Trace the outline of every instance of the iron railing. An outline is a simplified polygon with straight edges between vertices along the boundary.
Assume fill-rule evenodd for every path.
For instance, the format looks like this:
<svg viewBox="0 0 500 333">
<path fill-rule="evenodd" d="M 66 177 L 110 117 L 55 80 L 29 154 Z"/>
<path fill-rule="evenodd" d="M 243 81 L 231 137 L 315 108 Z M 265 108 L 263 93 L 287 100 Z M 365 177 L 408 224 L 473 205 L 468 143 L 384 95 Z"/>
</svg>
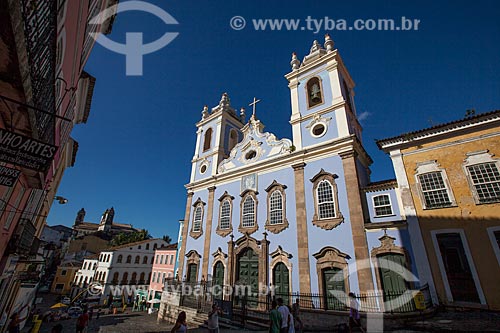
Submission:
<svg viewBox="0 0 500 333">
<path fill-rule="evenodd" d="M 50 113 L 35 112 L 36 127 L 39 139 L 46 143 L 54 144 L 55 130 L 55 116 L 56 112 L 55 91 L 56 54 L 57 32 L 57 0 L 21 0 L 21 11 L 24 27 L 26 46 L 28 56 L 30 77 L 31 79 L 33 103 L 35 107 L 39 108 Z"/>
</svg>

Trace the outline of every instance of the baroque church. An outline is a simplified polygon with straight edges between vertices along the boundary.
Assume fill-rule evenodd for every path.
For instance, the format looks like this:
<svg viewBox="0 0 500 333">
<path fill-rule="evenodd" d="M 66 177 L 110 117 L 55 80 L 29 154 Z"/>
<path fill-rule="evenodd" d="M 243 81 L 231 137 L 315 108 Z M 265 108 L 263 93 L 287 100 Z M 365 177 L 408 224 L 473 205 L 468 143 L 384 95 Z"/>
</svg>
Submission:
<svg viewBox="0 0 500 333">
<path fill-rule="evenodd" d="M 323 46 L 316 40 L 302 62 L 293 52 L 290 71 L 286 76 L 291 97 L 290 120 L 293 139 L 279 139 L 270 132 L 264 132 L 264 126 L 254 113 L 246 123 L 244 109 L 238 114 L 231 106 L 229 96 L 224 93 L 217 107 L 203 109 L 201 119 L 197 124 L 197 137 L 190 180 L 187 186 L 187 199 L 179 259 L 179 277 L 191 282 L 211 280 L 216 285 L 247 284 L 254 290 L 272 285 L 277 292 L 325 295 L 333 291 L 364 293 L 375 290 L 400 292 L 420 287 L 431 280 L 425 257 L 418 256 L 423 247 L 418 225 L 407 225 L 396 181 L 370 182 L 370 167 L 372 160 L 363 147 L 361 126 L 358 120 L 354 100 L 354 83 L 330 37 L 326 34 Z"/>
<path fill-rule="evenodd" d="M 140 230 L 133 228 L 131 224 L 124 224 L 115 222 L 114 219 L 115 212 L 113 207 L 112 207 L 104 212 L 99 223 L 86 222 L 84 221 L 86 213 L 84 207 L 78 212 L 73 227 L 74 234 L 74 238 L 90 234 L 94 234 L 98 232 L 111 236 L 124 232 L 134 232 Z"/>
</svg>

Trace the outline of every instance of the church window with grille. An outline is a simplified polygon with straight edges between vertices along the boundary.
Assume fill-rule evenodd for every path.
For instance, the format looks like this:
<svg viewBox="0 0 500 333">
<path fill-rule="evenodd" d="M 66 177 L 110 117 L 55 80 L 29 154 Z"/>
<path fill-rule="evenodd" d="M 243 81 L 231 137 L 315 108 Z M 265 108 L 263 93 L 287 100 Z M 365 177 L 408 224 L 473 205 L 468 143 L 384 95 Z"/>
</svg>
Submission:
<svg viewBox="0 0 500 333">
<path fill-rule="evenodd" d="M 283 198 L 280 191 L 276 190 L 271 194 L 269 202 L 270 206 L 269 205 L 270 213 L 270 223 L 271 225 L 284 223 L 283 222 Z"/>
<path fill-rule="evenodd" d="M 242 225 L 244 228 L 249 227 L 253 227 L 255 224 L 255 202 L 252 196 L 247 196 L 244 201 L 243 205 L 242 216 Z"/>
<path fill-rule="evenodd" d="M 228 229 L 230 228 L 231 220 L 231 206 L 230 201 L 226 198 L 221 205 L 220 214 L 220 229 Z"/>
<path fill-rule="evenodd" d="M 193 232 L 197 232 L 201 231 L 201 227 L 203 215 L 203 209 L 202 205 L 198 205 L 195 209 L 194 217 L 193 222 Z"/>
<path fill-rule="evenodd" d="M 317 191 L 317 203 L 319 214 L 319 218 L 322 219 L 332 218 L 335 217 L 335 206 L 333 192 L 333 188 L 329 181 L 325 180 L 320 182 Z"/>
<path fill-rule="evenodd" d="M 443 178 L 442 172 L 439 171 L 435 172 L 431 172 L 422 174 L 418 176 L 423 197 L 425 205 L 425 208 L 437 208 L 451 206 L 452 202 L 451 202 L 447 187 Z"/>
</svg>

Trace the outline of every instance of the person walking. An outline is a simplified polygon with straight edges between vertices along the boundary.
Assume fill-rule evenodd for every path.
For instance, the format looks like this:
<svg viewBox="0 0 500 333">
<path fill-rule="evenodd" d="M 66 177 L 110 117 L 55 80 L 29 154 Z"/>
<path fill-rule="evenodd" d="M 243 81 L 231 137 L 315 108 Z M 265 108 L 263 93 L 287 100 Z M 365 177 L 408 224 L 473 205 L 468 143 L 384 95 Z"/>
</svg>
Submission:
<svg viewBox="0 0 500 333">
<path fill-rule="evenodd" d="M 281 314 L 277 309 L 277 303 L 274 299 L 271 304 L 271 309 L 269 315 L 270 318 L 270 322 L 269 333 L 280 333 L 281 328 L 282 318 Z"/>
<path fill-rule="evenodd" d="M 76 333 L 81 333 L 85 332 L 89 322 L 89 319 L 88 310 L 85 308 L 82 314 L 78 317 L 76 325 Z"/>
<path fill-rule="evenodd" d="M 281 328 L 280 332 L 283 333 L 288 333 L 289 328 L 290 324 L 290 312 L 288 308 L 288 307 L 283 304 L 283 300 L 281 297 L 277 299 L 278 309 L 278 310 L 281 314 L 282 318 Z"/>
<path fill-rule="evenodd" d="M 303 329 L 303 325 L 302 321 L 300 317 L 300 309 L 299 298 L 297 298 L 295 303 L 293 303 L 292 308 L 292 314 L 294 319 L 296 323 L 295 325 L 297 330 L 297 332 L 301 333 Z"/>
<path fill-rule="evenodd" d="M 208 317 L 207 325 L 209 333 L 219 333 L 219 317 L 222 313 L 221 309 L 216 305 L 218 304 L 213 304 L 212 306 L 212 310 L 209 312 Z"/>
<path fill-rule="evenodd" d="M 11 320 L 8 326 L 8 332 L 11 333 L 19 333 L 20 331 L 20 323 L 22 323 L 27 317 L 29 313 L 29 310 L 27 315 L 23 317 L 20 317 L 19 313 L 20 313 L 28 306 L 26 303 L 26 305 L 22 307 L 19 311 L 14 313 L 10 318 Z"/>
<path fill-rule="evenodd" d="M 186 323 L 187 316 L 185 311 L 183 311 L 179 313 L 179 314 L 175 324 L 171 330 L 171 333 L 186 333 L 187 331 L 187 321 Z"/>
<path fill-rule="evenodd" d="M 358 327 L 362 332 L 366 332 L 365 331 L 362 327 L 360 319 L 359 309 L 359 305 L 353 292 L 350 292 L 349 295 L 350 302 L 349 323 L 349 332 L 352 333 L 354 327 Z"/>
</svg>

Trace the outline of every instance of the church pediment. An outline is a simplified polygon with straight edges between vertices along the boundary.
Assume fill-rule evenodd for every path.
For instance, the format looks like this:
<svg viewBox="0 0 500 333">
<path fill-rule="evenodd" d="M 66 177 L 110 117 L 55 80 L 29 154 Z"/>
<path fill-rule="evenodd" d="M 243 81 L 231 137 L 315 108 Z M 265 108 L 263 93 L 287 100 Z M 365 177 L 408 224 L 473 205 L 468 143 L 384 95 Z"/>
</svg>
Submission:
<svg viewBox="0 0 500 333">
<path fill-rule="evenodd" d="M 218 173 L 222 173 L 244 166 L 262 161 L 266 159 L 272 158 L 291 153 L 292 142 L 288 139 L 284 139 L 278 140 L 274 134 L 267 132 L 262 132 L 264 125 L 252 115 L 248 123 L 241 130 L 244 136 L 241 142 L 236 145 L 230 152 L 230 156 L 219 164 Z"/>
</svg>

